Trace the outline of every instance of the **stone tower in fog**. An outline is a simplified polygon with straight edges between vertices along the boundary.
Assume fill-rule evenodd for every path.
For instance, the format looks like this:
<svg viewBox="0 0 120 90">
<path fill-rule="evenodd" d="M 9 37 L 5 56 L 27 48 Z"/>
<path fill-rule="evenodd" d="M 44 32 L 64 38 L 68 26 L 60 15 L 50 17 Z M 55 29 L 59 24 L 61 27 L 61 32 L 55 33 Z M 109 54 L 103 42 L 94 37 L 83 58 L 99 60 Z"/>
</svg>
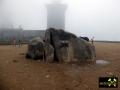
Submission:
<svg viewBox="0 0 120 90">
<path fill-rule="evenodd" d="M 58 0 L 56 1 L 52 2 L 54 3 L 48 4 L 47 5 L 47 28 L 51 28 L 52 26 L 52 28 L 61 29 L 65 29 L 65 14 L 67 7 L 67 5 L 65 4 L 60 3 Z"/>
</svg>

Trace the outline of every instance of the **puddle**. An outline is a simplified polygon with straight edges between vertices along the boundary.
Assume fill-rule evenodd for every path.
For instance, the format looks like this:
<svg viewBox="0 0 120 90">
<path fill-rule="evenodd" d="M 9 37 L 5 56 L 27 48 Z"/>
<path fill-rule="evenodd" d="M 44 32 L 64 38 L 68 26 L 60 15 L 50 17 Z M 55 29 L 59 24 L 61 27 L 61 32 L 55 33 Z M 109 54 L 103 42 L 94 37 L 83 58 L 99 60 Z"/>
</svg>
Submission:
<svg viewBox="0 0 120 90">
<path fill-rule="evenodd" d="M 96 60 L 96 64 L 99 65 L 106 65 L 110 64 L 110 62 L 106 60 Z"/>
</svg>

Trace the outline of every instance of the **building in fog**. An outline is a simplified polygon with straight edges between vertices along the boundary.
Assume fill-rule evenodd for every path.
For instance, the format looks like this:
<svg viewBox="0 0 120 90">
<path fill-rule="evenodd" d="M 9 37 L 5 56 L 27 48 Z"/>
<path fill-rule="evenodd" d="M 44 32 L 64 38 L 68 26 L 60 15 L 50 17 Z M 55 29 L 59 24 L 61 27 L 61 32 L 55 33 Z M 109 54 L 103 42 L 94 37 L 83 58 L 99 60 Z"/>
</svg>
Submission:
<svg viewBox="0 0 120 90">
<path fill-rule="evenodd" d="M 10 42 L 14 39 L 16 39 L 16 41 L 22 40 L 23 42 L 27 42 L 33 38 L 35 37 L 39 37 L 44 38 L 45 34 L 45 30 L 24 30 L 20 28 L 10 28 L 12 29 L 8 28 L 0 28 L 0 42 Z"/>
<path fill-rule="evenodd" d="M 51 28 L 52 26 L 52 28 L 61 29 L 65 29 L 65 14 L 67 7 L 67 5 L 65 4 L 59 3 L 61 2 L 55 2 L 57 3 L 47 4 L 46 8 L 47 6 L 47 28 Z"/>
</svg>

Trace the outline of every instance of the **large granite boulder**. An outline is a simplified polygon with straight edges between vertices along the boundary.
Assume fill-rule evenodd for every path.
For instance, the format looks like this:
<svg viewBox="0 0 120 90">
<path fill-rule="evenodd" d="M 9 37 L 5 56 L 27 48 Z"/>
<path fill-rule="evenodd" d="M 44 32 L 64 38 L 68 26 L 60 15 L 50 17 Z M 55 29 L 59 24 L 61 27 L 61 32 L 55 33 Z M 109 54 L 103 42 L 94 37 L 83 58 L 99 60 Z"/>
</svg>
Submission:
<svg viewBox="0 0 120 90">
<path fill-rule="evenodd" d="M 91 61 L 95 59 L 95 47 L 91 44 L 85 40 L 84 40 L 80 38 L 73 38 L 75 39 L 71 39 L 69 42 L 69 51 L 68 51 L 70 59 L 69 58 L 69 62 L 73 61 L 73 62 L 77 61 L 86 60 L 91 60 Z"/>
<path fill-rule="evenodd" d="M 54 60 L 54 50 L 53 46 L 48 43 L 45 43 L 44 46 L 44 50 L 45 54 L 44 52 L 45 61 L 49 63 L 53 62 Z"/>
<path fill-rule="evenodd" d="M 45 36 L 45 40 L 43 42 L 43 40 L 39 38 L 35 38 L 32 40 L 30 42 L 28 46 L 28 51 L 26 55 L 27 58 L 38 59 L 42 59 L 47 62 L 49 62 L 49 63 L 54 61 L 63 62 L 76 62 L 88 60 L 92 60 L 91 61 L 95 59 L 95 48 L 90 42 L 85 39 L 81 38 L 79 38 L 75 35 L 71 33 L 67 32 L 63 30 L 57 30 L 53 28 L 49 28 L 51 29 L 46 30 Z"/>
<path fill-rule="evenodd" d="M 26 53 L 26 58 L 39 59 L 41 59 L 39 58 L 43 59 L 44 53 L 44 44 L 43 40 L 39 37 L 35 37 L 37 38 L 33 38 L 33 39 L 29 41 L 27 55 Z"/>
<path fill-rule="evenodd" d="M 50 62 L 49 63 L 54 61 L 54 50 L 53 46 L 48 43 L 43 42 L 43 40 L 39 37 L 35 37 L 37 38 L 33 38 L 32 41 L 31 39 L 28 45 L 28 50 L 26 56 L 26 58 L 36 59 L 35 60 L 41 59 L 46 62 Z"/>
<path fill-rule="evenodd" d="M 52 45 L 54 49 L 54 59 L 55 61 L 64 62 L 72 62 L 84 60 L 91 60 L 89 59 L 93 60 L 95 56 L 95 50 L 93 46 L 88 42 L 81 38 L 79 38 L 73 34 L 68 32 L 66 32 L 63 30 L 58 30 L 51 28 L 47 30 L 45 34 L 45 42 L 46 42 Z"/>
</svg>

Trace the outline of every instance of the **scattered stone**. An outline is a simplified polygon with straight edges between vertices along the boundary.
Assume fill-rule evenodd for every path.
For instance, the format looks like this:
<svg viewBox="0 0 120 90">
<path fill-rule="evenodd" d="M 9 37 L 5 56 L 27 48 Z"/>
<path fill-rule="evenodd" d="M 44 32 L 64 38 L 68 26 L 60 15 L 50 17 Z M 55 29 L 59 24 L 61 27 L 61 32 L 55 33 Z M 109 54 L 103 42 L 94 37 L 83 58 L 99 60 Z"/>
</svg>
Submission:
<svg viewBox="0 0 120 90">
<path fill-rule="evenodd" d="M 112 72 L 108 72 L 109 77 L 110 76 L 114 76 L 114 73 Z"/>
<path fill-rule="evenodd" d="M 19 61 L 17 60 L 13 60 L 14 63 L 17 63 Z"/>
<path fill-rule="evenodd" d="M 44 76 L 47 78 L 48 78 L 51 76 L 49 75 Z"/>
<path fill-rule="evenodd" d="M 25 55 L 25 53 L 20 53 L 20 55 Z"/>
</svg>

